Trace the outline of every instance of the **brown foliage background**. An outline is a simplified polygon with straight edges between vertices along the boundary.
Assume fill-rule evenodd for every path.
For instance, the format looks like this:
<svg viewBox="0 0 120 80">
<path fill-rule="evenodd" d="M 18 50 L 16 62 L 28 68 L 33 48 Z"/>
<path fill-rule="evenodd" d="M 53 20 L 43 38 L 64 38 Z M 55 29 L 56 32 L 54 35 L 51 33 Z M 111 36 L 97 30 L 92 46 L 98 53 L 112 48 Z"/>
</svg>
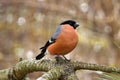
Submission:
<svg viewBox="0 0 120 80">
<path fill-rule="evenodd" d="M 68 57 L 75 61 L 81 61 L 94 63 L 112 66 L 115 66 L 120 67 L 119 63 L 120 61 L 120 22 L 119 24 L 120 18 L 120 1 L 118 0 L 0 0 L 0 69 L 8 68 L 9 67 L 18 62 L 19 58 L 27 59 L 29 58 L 33 58 L 38 54 L 40 53 L 39 48 L 45 44 L 45 43 L 50 37 L 58 25 L 58 24 L 67 19 L 73 19 L 79 22 L 80 26 L 78 30 L 79 39 L 79 43 L 75 50 L 70 53 L 71 54 L 66 57 Z M 77 74 L 79 78 L 79 79 L 86 80 L 96 80 L 97 74 L 99 74 L 91 71 L 78 71 Z M 32 73 L 34 74 L 29 74 L 32 80 L 37 79 L 35 78 L 39 76 L 39 73 Z"/>
</svg>

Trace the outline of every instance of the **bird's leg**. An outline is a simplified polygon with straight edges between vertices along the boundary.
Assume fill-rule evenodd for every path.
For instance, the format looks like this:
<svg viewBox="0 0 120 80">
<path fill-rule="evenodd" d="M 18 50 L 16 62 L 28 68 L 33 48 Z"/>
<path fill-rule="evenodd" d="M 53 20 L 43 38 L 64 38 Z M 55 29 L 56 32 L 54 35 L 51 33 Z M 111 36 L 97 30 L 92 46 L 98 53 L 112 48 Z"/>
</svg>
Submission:
<svg viewBox="0 0 120 80">
<path fill-rule="evenodd" d="M 71 61 L 64 56 L 65 55 L 59 56 L 61 55 L 56 55 L 55 59 L 56 59 L 57 62 L 67 61 Z"/>
<path fill-rule="evenodd" d="M 56 59 L 57 62 L 59 62 L 63 61 L 63 59 L 60 55 L 56 55 L 55 59 Z"/>
<path fill-rule="evenodd" d="M 58 55 L 56 55 L 55 58 L 57 59 L 62 58 Z"/>
<path fill-rule="evenodd" d="M 70 61 L 70 59 L 68 59 L 63 55 L 62 55 L 66 61 Z"/>
</svg>

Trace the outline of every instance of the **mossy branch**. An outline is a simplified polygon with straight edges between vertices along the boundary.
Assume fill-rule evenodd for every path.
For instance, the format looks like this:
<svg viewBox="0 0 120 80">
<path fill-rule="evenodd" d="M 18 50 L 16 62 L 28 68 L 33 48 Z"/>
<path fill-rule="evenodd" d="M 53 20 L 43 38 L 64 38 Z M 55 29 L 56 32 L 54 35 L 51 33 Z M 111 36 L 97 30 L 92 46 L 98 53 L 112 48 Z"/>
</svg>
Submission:
<svg viewBox="0 0 120 80">
<path fill-rule="evenodd" d="M 92 70 L 96 71 L 109 72 L 107 73 L 112 72 L 120 73 L 120 68 L 112 67 L 103 65 L 93 64 L 89 63 L 77 62 L 73 62 L 74 68 L 77 70 L 83 69 L 86 70 Z"/>
<path fill-rule="evenodd" d="M 40 77 L 39 80 L 56 80 L 62 75 L 63 71 L 60 67 L 56 67 L 52 69 Z"/>
<path fill-rule="evenodd" d="M 10 68 L 2 70 L 0 70 L 0 80 L 21 80 L 28 74 L 35 71 L 44 71 L 48 73 L 43 74 L 40 79 L 41 80 L 60 80 L 58 79 L 63 80 L 78 80 L 78 78 L 76 76 L 75 71 L 78 70 L 92 70 L 106 72 L 113 72 L 120 73 L 120 68 L 118 68 L 106 66 L 96 64 L 92 64 L 88 63 L 78 62 L 66 61 L 61 58 L 56 61 L 46 60 L 36 60 L 34 59 L 24 60 L 20 62 L 19 62 L 15 65 Z"/>
</svg>

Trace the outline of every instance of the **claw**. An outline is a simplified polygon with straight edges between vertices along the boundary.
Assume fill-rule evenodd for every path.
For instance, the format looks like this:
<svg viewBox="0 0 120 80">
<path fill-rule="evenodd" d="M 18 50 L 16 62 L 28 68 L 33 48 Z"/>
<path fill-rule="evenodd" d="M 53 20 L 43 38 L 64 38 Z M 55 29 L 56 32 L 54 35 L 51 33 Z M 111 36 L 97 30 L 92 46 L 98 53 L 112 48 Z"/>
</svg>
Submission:
<svg viewBox="0 0 120 80">
<path fill-rule="evenodd" d="M 70 62 L 70 59 L 67 59 L 63 54 L 63 56 L 65 60 Z"/>
</svg>

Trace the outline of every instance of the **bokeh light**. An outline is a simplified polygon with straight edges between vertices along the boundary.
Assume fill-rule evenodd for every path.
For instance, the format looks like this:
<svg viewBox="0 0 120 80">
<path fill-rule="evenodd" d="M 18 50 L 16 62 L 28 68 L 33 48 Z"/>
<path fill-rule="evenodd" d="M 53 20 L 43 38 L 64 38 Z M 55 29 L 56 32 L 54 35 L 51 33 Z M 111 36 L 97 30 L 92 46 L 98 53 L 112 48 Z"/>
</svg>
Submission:
<svg viewBox="0 0 120 80">
<path fill-rule="evenodd" d="M 50 0 L 0 0 L 0 69 L 8 68 L 9 67 L 19 62 L 19 58 L 20 58 L 24 59 L 35 58 L 36 55 L 40 53 L 40 52 L 39 48 L 42 47 L 51 36 L 57 27 L 61 22 L 65 20 L 72 19 L 78 21 L 79 24 L 80 22 L 80 26 L 77 30 L 77 31 L 79 38 L 79 42 L 77 46 L 67 57 L 73 61 L 80 61 L 100 64 L 120 67 L 120 63 L 119 65 L 120 59 L 120 1 L 116 0 Z M 99 74 L 94 72 L 88 71 L 77 71 L 78 78 L 84 80 L 96 80 L 95 77 Z M 29 76 L 31 80 L 35 80 L 41 74 L 37 74 L 36 73 L 28 75 Z"/>
</svg>

